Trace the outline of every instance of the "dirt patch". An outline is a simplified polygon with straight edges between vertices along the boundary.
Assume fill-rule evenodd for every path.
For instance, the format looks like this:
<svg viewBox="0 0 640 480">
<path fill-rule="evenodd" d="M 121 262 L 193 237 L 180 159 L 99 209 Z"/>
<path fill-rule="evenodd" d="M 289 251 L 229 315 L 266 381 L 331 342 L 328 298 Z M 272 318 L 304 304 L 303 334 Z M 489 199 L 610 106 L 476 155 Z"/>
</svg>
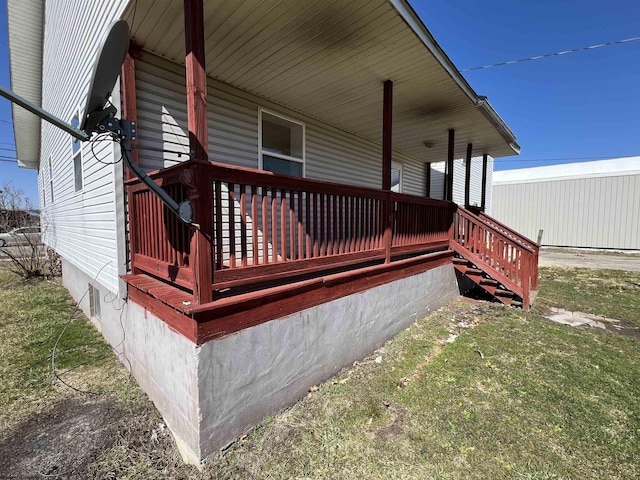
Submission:
<svg viewBox="0 0 640 480">
<path fill-rule="evenodd" d="M 121 408 L 112 400 L 89 401 L 71 397 L 57 403 L 49 410 L 30 417 L 7 432 L 0 436 L 0 478 L 34 478 L 53 477 L 69 479 L 85 477 L 81 473 L 86 465 L 94 460 L 114 442 L 118 420 L 122 414 Z"/>
</svg>

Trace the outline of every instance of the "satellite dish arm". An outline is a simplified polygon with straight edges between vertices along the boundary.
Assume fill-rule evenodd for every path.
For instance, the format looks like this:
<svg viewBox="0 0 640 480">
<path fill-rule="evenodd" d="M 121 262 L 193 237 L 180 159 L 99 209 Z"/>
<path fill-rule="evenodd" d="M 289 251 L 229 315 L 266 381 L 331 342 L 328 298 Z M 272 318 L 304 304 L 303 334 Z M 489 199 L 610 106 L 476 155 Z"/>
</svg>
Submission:
<svg viewBox="0 0 640 480">
<path fill-rule="evenodd" d="M 158 196 L 163 203 L 183 222 L 192 226 L 193 213 L 191 203 L 187 200 L 179 203 L 169 196 L 165 190 L 157 184 L 148 176 L 144 173 L 132 158 L 131 149 L 131 140 L 135 138 L 135 123 L 125 120 L 121 120 L 118 122 L 120 132 L 122 157 L 126 167 L 134 173 L 138 179 L 146 185 L 154 194 Z M 112 127 L 114 122 L 109 122 L 107 126 Z"/>
<path fill-rule="evenodd" d="M 19 96 L 10 90 L 0 86 L 0 95 L 50 123 L 65 131 L 81 141 L 86 141 L 91 137 L 86 133 L 71 125 L 30 102 L 22 97 Z"/>
</svg>

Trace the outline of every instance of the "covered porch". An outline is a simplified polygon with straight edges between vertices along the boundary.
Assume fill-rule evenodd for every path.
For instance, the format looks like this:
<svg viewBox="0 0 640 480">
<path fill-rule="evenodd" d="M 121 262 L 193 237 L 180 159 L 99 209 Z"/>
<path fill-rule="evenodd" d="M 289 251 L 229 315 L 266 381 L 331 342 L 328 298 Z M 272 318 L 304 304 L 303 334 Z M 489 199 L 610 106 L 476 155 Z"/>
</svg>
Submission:
<svg viewBox="0 0 640 480">
<path fill-rule="evenodd" d="M 491 275 L 491 289 L 512 292 L 504 301 L 528 307 L 537 276 L 536 245 L 508 229 L 456 205 L 453 201 L 453 161 L 465 158 L 465 206 L 469 205 L 472 157 L 482 157 L 485 173 L 487 156 L 505 156 L 519 152 L 515 137 L 486 100 L 471 89 L 405 1 L 387 0 L 324 3 L 292 2 L 246 2 L 189 0 L 163 3 L 141 0 L 124 15 L 132 26 L 133 43 L 122 73 L 123 117 L 137 121 L 136 61 L 151 53 L 185 66 L 188 160 L 154 172 L 152 178 L 178 201 L 189 199 L 194 207 L 193 225 L 181 224 L 143 184 L 134 179 L 127 181 L 130 259 L 129 296 L 198 344 L 294 312 L 453 262 L 455 257 L 471 257 L 474 264 L 457 269 L 469 277 L 478 269 L 478 285 Z M 379 147 L 377 170 L 364 182 L 355 176 L 330 182 L 307 175 L 303 178 L 221 163 L 210 143 L 207 87 L 213 79 Z M 392 192 L 392 162 L 399 157 L 413 158 L 429 172 L 431 163 L 446 162 L 443 200 L 428 198 L 430 183 L 425 183 L 421 196 Z M 140 153 L 150 147 L 174 152 L 177 144 L 163 136 L 155 147 L 140 141 Z M 256 167 L 263 167 L 263 142 L 258 124 Z"/>
</svg>

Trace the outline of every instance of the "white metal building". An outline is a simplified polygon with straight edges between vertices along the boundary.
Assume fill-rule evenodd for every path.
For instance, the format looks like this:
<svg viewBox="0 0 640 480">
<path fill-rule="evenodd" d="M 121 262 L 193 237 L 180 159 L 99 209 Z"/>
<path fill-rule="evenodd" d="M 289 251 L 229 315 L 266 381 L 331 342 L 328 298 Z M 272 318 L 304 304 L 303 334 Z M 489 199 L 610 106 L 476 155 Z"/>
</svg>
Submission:
<svg viewBox="0 0 640 480">
<path fill-rule="evenodd" d="M 640 156 L 633 157 L 493 172 L 492 215 L 530 238 L 536 239 L 539 230 L 543 230 L 542 245 L 551 246 L 629 250 L 640 250 Z"/>
</svg>

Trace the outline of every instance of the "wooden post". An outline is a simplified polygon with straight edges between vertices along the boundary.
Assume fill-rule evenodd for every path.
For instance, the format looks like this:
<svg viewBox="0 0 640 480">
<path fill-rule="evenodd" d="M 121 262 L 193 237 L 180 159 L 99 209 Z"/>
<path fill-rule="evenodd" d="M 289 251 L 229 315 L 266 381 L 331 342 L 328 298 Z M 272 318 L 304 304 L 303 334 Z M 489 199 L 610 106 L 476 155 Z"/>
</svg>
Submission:
<svg viewBox="0 0 640 480">
<path fill-rule="evenodd" d="M 485 212 L 486 206 L 486 192 L 487 172 L 488 154 L 484 153 L 483 156 L 482 173 L 481 208 L 482 212 Z"/>
<path fill-rule="evenodd" d="M 207 85 L 205 65 L 204 30 L 203 7 L 203 0 L 184 0 L 185 37 L 186 47 L 186 55 L 185 59 L 186 73 L 187 104 L 189 139 L 191 153 L 199 160 L 208 160 L 207 98 Z"/>
<path fill-rule="evenodd" d="M 445 193 L 445 200 L 453 201 L 453 190 L 454 168 L 454 161 L 455 139 L 455 129 L 448 129 L 448 151 L 446 172 L 445 179 L 446 184 Z"/>
<path fill-rule="evenodd" d="M 382 140 L 382 190 L 391 190 L 391 173 L 392 151 L 392 132 L 393 110 L 393 82 L 390 80 L 386 80 L 383 85 L 383 117 Z"/>
<path fill-rule="evenodd" d="M 426 161 L 425 166 L 425 179 L 426 193 L 426 197 L 430 198 L 431 192 L 431 163 Z"/>
<path fill-rule="evenodd" d="M 207 85 L 205 64 L 203 0 L 184 0 L 186 85 L 187 89 L 187 109 L 190 149 L 193 156 L 200 160 L 208 160 L 207 95 Z M 213 201 L 213 187 L 209 178 L 201 172 L 191 171 L 191 180 L 195 191 L 190 197 L 194 213 L 194 222 L 197 226 L 190 243 L 191 261 L 195 282 L 194 289 L 194 300 L 197 305 L 211 302 L 213 277 L 212 263 Z"/>
<path fill-rule="evenodd" d="M 468 208 L 470 204 L 470 192 L 471 170 L 471 166 L 472 152 L 473 146 L 470 142 L 467 146 L 466 156 L 465 175 L 465 195 L 464 204 L 465 208 Z"/>
<path fill-rule="evenodd" d="M 121 68 L 121 79 L 120 79 L 122 95 L 121 96 L 122 118 L 137 123 L 137 110 L 136 95 L 135 72 L 135 61 L 130 49 Z M 127 186 L 127 194 L 128 214 L 125 221 L 128 222 L 129 240 L 129 260 L 132 274 L 140 273 L 135 264 L 136 240 L 137 242 L 135 225 L 136 219 L 133 206 L 134 202 L 133 195 Z M 128 180 L 134 177 L 129 168 L 124 168 L 124 179 Z M 138 154 L 138 150 L 132 149 L 132 158 L 135 163 L 139 163 Z M 131 142 L 133 145 L 137 144 L 137 139 Z"/>
<path fill-rule="evenodd" d="M 382 189 L 386 191 L 391 191 L 392 139 L 393 103 L 393 82 L 390 80 L 386 80 L 383 85 L 383 120 L 382 143 Z M 390 263 L 390 256 L 392 240 L 392 199 L 390 195 L 386 195 L 382 211 L 383 242 L 385 249 L 385 263 Z"/>
</svg>

